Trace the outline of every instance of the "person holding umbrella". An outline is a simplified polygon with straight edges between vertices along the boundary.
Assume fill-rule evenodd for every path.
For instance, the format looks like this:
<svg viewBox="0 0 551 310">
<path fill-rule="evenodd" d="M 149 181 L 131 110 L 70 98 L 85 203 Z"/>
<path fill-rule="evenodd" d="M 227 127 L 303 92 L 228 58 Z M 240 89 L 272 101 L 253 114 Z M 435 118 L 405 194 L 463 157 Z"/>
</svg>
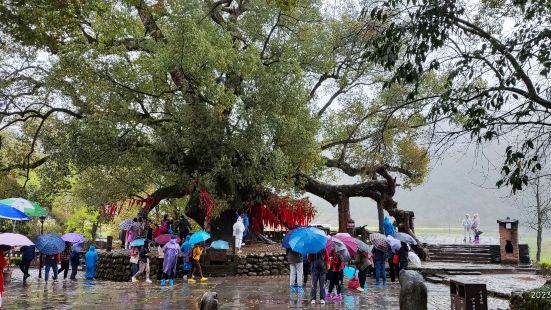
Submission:
<svg viewBox="0 0 551 310">
<path fill-rule="evenodd" d="M 58 274 L 58 266 L 59 254 L 52 254 L 48 255 L 45 255 L 45 282 L 48 282 L 50 269 L 51 268 L 53 272 L 53 283 L 57 282 Z"/>
<path fill-rule="evenodd" d="M 80 243 L 75 243 L 71 248 L 70 262 L 71 266 L 71 271 L 70 280 L 76 281 L 76 276 L 78 271 L 78 267 L 80 262 L 80 258 L 79 254 L 82 249 L 82 247 Z"/>
<path fill-rule="evenodd" d="M 3 273 L 4 269 L 7 264 L 7 263 L 4 257 L 4 253 L 3 250 L 0 250 L 0 309 L 2 306 L 2 300 L 4 292 L 3 279 Z"/>
<path fill-rule="evenodd" d="M 151 253 L 149 247 L 149 240 L 145 240 L 143 245 L 140 251 L 139 257 L 140 259 L 139 266 L 139 270 L 132 278 L 132 282 L 138 282 L 137 277 L 145 272 L 146 276 L 146 278 L 145 282 L 148 283 L 153 283 L 150 279 L 150 259 Z"/>
<path fill-rule="evenodd" d="M 358 270 L 359 285 L 357 289 L 358 291 L 363 292 L 364 290 L 365 285 L 367 276 L 367 272 L 368 268 L 371 263 L 369 259 L 369 254 L 365 252 L 357 251 L 354 258 L 354 263 Z"/>
<path fill-rule="evenodd" d="M 329 284 L 328 295 L 329 293 L 332 300 L 338 301 L 342 299 L 341 293 L 340 276 L 341 273 L 344 268 L 344 264 L 341 259 L 337 253 L 335 249 L 333 249 L 329 257 L 330 261 L 329 274 Z M 336 294 L 333 293 L 333 290 L 336 286 Z"/>
<path fill-rule="evenodd" d="M 196 283 L 196 280 L 193 279 L 194 273 L 198 272 L 200 277 L 200 281 L 205 281 L 209 279 L 203 276 L 203 275 L 201 266 L 199 261 L 202 254 L 204 250 L 204 246 L 200 245 L 205 243 L 201 241 L 201 244 L 198 243 L 194 245 L 194 246 L 192 250 L 192 257 L 191 261 L 192 263 L 192 267 L 188 281 L 188 283 Z"/>
<path fill-rule="evenodd" d="M 319 292 L 320 304 L 325 304 L 325 287 L 324 289 L 326 273 L 325 254 L 325 249 L 323 249 L 318 252 L 314 254 L 308 254 L 308 260 L 310 263 L 311 272 L 312 280 L 312 287 L 310 296 L 311 298 L 311 304 L 315 304 L 318 286 L 319 284 Z"/>
<path fill-rule="evenodd" d="M 290 269 L 290 292 L 293 293 L 295 289 L 295 282 L 296 284 L 296 289 L 297 293 L 302 294 L 304 289 L 302 288 L 303 282 L 303 259 L 301 254 L 290 249 L 287 249 L 287 257 Z"/>
<path fill-rule="evenodd" d="M 60 274 L 64 271 L 64 279 L 67 279 L 67 277 L 69 269 L 71 252 L 72 246 L 70 242 L 66 241 L 65 242 L 65 247 L 63 251 L 60 255 L 61 259 L 61 267 L 58 271 L 59 275 Z"/>
<path fill-rule="evenodd" d="M 379 279 L 383 279 L 383 286 L 386 286 L 386 280 L 385 259 L 385 252 L 379 249 L 374 247 L 373 250 L 373 254 L 375 269 L 375 275 L 376 281 L 375 285 L 379 286 L 380 284 Z"/>
</svg>

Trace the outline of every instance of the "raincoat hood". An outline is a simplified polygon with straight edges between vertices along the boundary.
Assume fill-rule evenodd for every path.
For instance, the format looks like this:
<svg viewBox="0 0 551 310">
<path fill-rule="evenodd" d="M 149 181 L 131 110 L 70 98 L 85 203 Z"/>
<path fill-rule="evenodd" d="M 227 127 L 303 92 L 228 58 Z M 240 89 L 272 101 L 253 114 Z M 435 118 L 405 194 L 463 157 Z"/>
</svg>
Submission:
<svg viewBox="0 0 551 310">
<path fill-rule="evenodd" d="M 88 252 L 95 252 L 96 250 L 94 245 L 91 245 L 89 248 Z"/>
</svg>

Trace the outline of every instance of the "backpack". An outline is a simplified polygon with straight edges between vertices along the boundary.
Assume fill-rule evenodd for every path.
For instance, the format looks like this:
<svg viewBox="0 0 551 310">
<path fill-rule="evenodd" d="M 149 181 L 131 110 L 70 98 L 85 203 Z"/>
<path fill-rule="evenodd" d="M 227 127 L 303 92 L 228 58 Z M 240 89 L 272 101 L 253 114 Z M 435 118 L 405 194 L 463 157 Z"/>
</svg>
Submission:
<svg viewBox="0 0 551 310">
<path fill-rule="evenodd" d="M 396 254 L 394 254 L 392 260 L 393 264 L 395 265 L 399 265 L 400 260 L 398 255 Z"/>
</svg>

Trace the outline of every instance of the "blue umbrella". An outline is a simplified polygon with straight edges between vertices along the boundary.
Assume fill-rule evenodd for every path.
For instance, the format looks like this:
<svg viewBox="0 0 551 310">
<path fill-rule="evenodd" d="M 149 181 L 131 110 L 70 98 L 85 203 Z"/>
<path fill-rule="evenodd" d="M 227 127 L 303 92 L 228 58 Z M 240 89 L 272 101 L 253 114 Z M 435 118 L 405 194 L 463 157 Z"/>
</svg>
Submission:
<svg viewBox="0 0 551 310">
<path fill-rule="evenodd" d="M 2 204 L 0 204 L 0 218 L 17 221 L 27 221 L 32 219 L 29 217 L 24 213 L 19 210 L 8 205 Z"/>
<path fill-rule="evenodd" d="M 204 231 L 198 231 L 191 236 L 188 242 L 189 242 L 189 244 L 193 246 L 194 245 L 198 243 L 203 242 L 209 239 L 210 238 L 210 234 Z"/>
<path fill-rule="evenodd" d="M 299 227 L 289 231 L 285 236 L 282 241 L 282 247 L 285 248 L 290 248 L 289 241 L 291 237 L 295 232 L 303 230 L 307 228 L 308 227 Z"/>
<path fill-rule="evenodd" d="M 217 240 L 211 243 L 210 248 L 215 249 L 228 250 L 229 248 L 229 244 L 227 241 L 221 240 Z"/>
<path fill-rule="evenodd" d="M 47 234 L 43 235 L 39 235 L 35 246 L 38 251 L 44 254 L 48 255 L 52 255 L 60 253 L 65 249 L 65 241 L 59 235 L 53 234 Z"/>
<path fill-rule="evenodd" d="M 288 243 L 289 247 L 294 251 L 300 253 L 304 255 L 311 253 L 316 253 L 325 248 L 328 238 L 324 231 L 313 227 L 306 227 L 293 232 L 289 238 Z"/>
<path fill-rule="evenodd" d="M 120 226 L 119 226 L 121 230 L 130 230 L 132 227 L 134 223 L 132 219 L 127 219 L 122 222 L 121 222 Z"/>
<path fill-rule="evenodd" d="M 144 244 L 146 240 L 145 238 L 139 238 L 141 239 L 136 239 L 131 242 L 131 246 L 137 247 L 140 246 L 144 246 Z"/>
</svg>

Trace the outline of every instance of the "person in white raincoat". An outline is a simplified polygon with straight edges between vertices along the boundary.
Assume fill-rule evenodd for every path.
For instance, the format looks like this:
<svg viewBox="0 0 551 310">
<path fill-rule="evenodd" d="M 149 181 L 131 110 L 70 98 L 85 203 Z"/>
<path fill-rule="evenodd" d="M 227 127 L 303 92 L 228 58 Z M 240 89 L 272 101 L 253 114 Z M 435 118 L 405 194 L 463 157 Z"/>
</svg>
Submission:
<svg viewBox="0 0 551 310">
<path fill-rule="evenodd" d="M 233 228 L 233 235 L 235 239 L 235 251 L 240 254 L 242 244 L 243 234 L 245 230 L 245 225 L 244 227 L 243 221 L 241 217 L 238 217 L 236 222 L 234 223 Z"/>
<path fill-rule="evenodd" d="M 469 240 L 469 244 L 471 241 L 471 233 L 470 235 L 472 222 L 469 215 L 470 214 L 465 214 L 465 217 L 462 222 L 462 225 L 464 229 L 464 238 L 463 242 L 467 243 L 467 236 Z"/>
</svg>

